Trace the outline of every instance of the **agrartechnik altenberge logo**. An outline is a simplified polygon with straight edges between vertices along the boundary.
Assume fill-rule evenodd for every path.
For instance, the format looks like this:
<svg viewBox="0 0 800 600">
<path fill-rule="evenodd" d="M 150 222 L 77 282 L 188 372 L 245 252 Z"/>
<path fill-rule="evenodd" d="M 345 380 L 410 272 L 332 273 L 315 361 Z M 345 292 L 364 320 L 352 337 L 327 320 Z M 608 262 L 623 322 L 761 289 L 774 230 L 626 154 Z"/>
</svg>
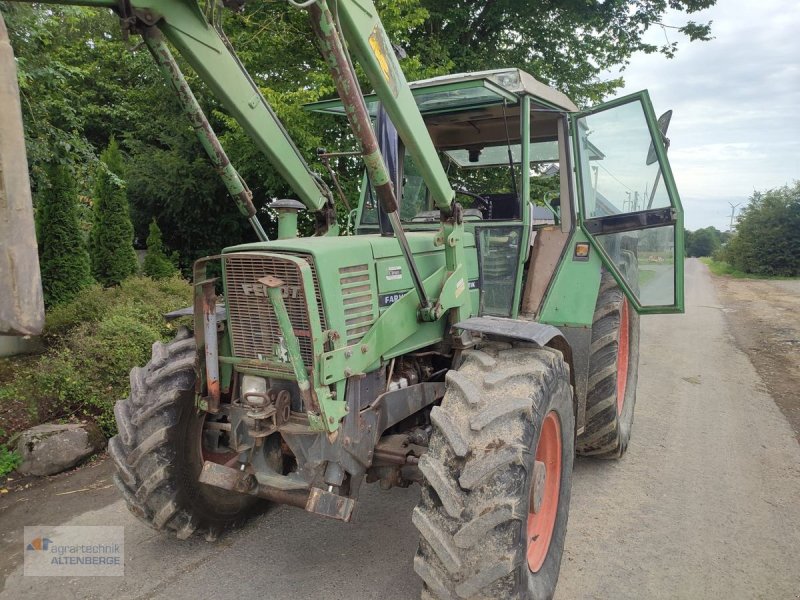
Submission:
<svg viewBox="0 0 800 600">
<path fill-rule="evenodd" d="M 124 528 L 117 526 L 59 526 L 57 527 L 25 527 L 24 542 L 25 546 L 24 571 L 25 576 L 124 576 Z"/>
</svg>

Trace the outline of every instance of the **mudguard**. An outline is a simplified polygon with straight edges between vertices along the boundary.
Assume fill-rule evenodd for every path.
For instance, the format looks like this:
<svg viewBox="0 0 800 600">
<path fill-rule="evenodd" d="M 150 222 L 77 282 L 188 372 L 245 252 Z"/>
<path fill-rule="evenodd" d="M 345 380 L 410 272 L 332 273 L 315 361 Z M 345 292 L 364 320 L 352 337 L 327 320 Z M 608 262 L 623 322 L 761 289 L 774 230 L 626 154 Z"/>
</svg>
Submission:
<svg viewBox="0 0 800 600">
<path fill-rule="evenodd" d="M 454 328 L 483 335 L 491 339 L 502 340 L 516 340 L 535 344 L 541 347 L 549 347 L 560 351 L 570 368 L 570 382 L 573 387 L 573 404 L 577 417 L 580 407 L 585 404 L 585 398 L 581 400 L 578 387 L 576 387 L 576 365 L 574 364 L 572 348 L 567 340 L 559 329 L 553 326 L 531 321 L 489 316 L 468 318 L 455 324 Z"/>
</svg>

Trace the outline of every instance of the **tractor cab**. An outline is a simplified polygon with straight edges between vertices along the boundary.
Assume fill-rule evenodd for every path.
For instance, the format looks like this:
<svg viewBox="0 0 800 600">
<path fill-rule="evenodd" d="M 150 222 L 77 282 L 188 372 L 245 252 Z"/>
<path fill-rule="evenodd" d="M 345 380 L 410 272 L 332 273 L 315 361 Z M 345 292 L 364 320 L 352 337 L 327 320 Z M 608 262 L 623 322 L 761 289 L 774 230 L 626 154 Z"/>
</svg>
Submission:
<svg viewBox="0 0 800 600">
<path fill-rule="evenodd" d="M 581 113 L 568 97 L 517 68 L 438 77 L 411 83 L 410 88 L 463 213 L 466 230 L 475 236 L 480 274 L 481 314 L 516 318 L 521 313 L 539 317 L 547 313 L 547 294 L 558 260 L 572 243 L 576 261 L 590 262 L 598 272 L 601 261 L 613 273 L 639 312 L 679 311 L 682 300 L 682 268 L 677 268 L 674 249 L 682 228 L 676 226 L 680 205 L 666 158 L 665 129 L 657 123 L 645 91 Z M 376 94 L 365 96 L 366 107 L 377 126 L 384 157 L 396 157 L 388 167 L 400 199 L 399 215 L 405 231 L 436 230 L 440 225 L 440 214 L 418 168 L 389 123 L 388 133 L 382 125 L 382 107 Z M 365 175 L 353 230 L 357 234 L 391 234 L 391 228 L 384 218 L 373 187 Z M 341 99 L 307 104 L 307 109 L 320 113 L 345 116 Z M 630 254 L 637 254 L 639 238 L 643 240 L 649 253 L 662 261 L 640 270 Z M 583 325 L 578 316 L 563 313 L 556 320 L 558 325 Z M 539 257 L 538 269 L 529 269 Z M 657 277 L 657 287 L 647 285 Z"/>
</svg>

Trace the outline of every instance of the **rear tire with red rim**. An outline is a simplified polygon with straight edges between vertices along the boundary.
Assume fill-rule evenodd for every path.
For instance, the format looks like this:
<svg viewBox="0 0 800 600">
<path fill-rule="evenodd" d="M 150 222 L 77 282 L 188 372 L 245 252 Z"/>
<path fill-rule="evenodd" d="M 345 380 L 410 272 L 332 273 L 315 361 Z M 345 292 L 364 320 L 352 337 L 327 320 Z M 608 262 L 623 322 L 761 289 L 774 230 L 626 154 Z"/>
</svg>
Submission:
<svg viewBox="0 0 800 600">
<path fill-rule="evenodd" d="M 613 459 L 622 457 L 627 449 L 632 429 L 638 377 L 639 349 L 639 317 L 609 272 L 603 272 L 593 320 L 589 364 L 585 430 L 577 441 L 577 452 L 583 455 Z"/>
<path fill-rule="evenodd" d="M 463 366 L 447 375 L 447 390 L 442 403 L 431 411 L 433 431 L 428 452 L 419 461 L 424 478 L 420 500 L 411 517 L 421 536 L 414 563 L 415 569 L 424 581 L 422 598 L 446 599 L 511 598 L 528 600 L 552 598 L 557 582 L 567 526 L 574 451 L 574 407 L 568 367 L 557 350 L 496 342 L 467 352 Z"/>
</svg>

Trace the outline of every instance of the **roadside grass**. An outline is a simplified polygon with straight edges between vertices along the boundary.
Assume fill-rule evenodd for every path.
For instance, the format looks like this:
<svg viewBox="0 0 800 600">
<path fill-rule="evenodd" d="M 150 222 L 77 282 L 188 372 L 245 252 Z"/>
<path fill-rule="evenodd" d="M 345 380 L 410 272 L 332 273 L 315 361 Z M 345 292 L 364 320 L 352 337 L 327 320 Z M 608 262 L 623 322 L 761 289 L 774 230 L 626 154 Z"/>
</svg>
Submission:
<svg viewBox="0 0 800 600">
<path fill-rule="evenodd" d="M 710 271 L 715 275 L 722 276 L 727 276 L 735 278 L 750 279 L 775 280 L 790 280 L 799 279 L 796 277 L 761 275 L 753 274 L 744 272 L 733 267 L 729 263 L 722 261 L 717 261 L 710 257 L 700 257 L 699 260 L 708 266 Z"/>
<path fill-rule="evenodd" d="M 657 271 L 646 269 L 639 269 L 638 274 L 638 286 L 642 287 L 655 277 Z"/>
</svg>

